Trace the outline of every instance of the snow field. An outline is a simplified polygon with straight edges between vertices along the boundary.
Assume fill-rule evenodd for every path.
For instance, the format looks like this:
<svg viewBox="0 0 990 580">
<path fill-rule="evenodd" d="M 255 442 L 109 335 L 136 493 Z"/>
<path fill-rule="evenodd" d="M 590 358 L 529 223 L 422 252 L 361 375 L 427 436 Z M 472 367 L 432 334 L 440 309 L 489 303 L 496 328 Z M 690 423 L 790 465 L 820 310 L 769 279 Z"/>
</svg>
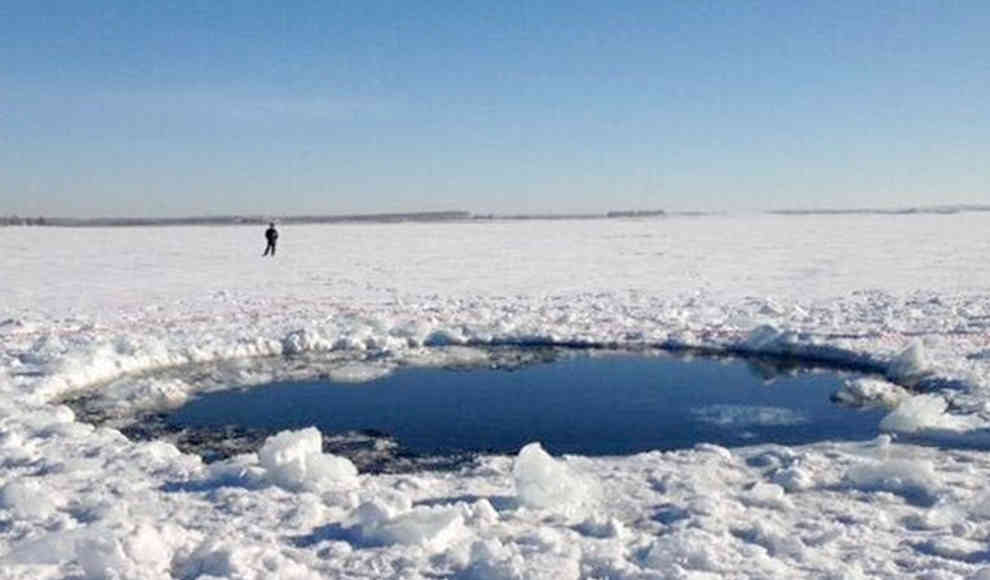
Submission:
<svg viewBox="0 0 990 580">
<path fill-rule="evenodd" d="M 752 216 L 688 219 L 284 228 L 279 258 L 259 264 L 258 232 L 245 227 L 78 230 L 25 229 L 0 240 L 0 250 L 10 259 L 0 311 L 0 572 L 2 578 L 766 578 L 990 578 L 990 458 L 988 444 L 990 277 L 981 267 L 990 215 L 947 216 Z M 347 459 L 320 453 L 318 432 L 304 430 L 276 435 L 257 453 L 209 465 L 162 442 L 132 443 L 114 430 L 81 424 L 57 398 L 82 388 L 109 388 L 116 413 L 179 404 L 198 389 L 224 384 L 255 384 L 294 370 L 231 360 L 288 354 L 326 356 L 329 370 L 359 381 L 400 364 L 467 364 L 484 359 L 477 345 L 584 344 L 635 348 L 662 345 L 793 355 L 877 368 L 889 378 L 851 381 L 840 396 L 892 409 L 881 426 L 889 433 L 869 442 L 726 449 L 704 444 L 690 450 L 608 458 L 550 457 L 534 442 L 515 457 L 486 457 L 457 473 L 359 475 Z M 195 371 L 157 375 L 181 364 Z"/>
</svg>

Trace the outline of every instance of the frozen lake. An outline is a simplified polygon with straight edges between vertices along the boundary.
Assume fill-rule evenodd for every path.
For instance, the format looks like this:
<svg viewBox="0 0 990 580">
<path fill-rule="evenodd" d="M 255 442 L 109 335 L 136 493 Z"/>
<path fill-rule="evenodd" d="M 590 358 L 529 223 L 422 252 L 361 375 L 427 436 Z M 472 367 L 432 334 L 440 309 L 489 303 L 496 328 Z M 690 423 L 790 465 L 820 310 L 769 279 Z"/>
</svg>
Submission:
<svg viewBox="0 0 990 580">
<path fill-rule="evenodd" d="M 693 359 L 625 354 L 602 356 L 581 356 L 509 370 L 485 368 L 476 369 L 406 368 L 365 383 L 342 383 L 328 379 L 278 382 L 246 389 L 235 389 L 200 395 L 165 419 L 170 428 L 239 428 L 274 432 L 315 426 L 326 436 L 367 429 L 392 435 L 403 450 L 419 455 L 477 452 L 514 453 L 530 441 L 539 441 L 552 453 L 621 455 L 657 449 L 681 449 L 703 442 L 731 446 L 759 443 L 801 444 L 825 440 L 863 440 L 875 437 L 883 412 L 846 409 L 830 401 L 830 396 L 842 386 L 843 377 L 834 372 L 798 370 L 766 378 L 774 369 L 738 360 Z"/>
<path fill-rule="evenodd" d="M 277 260 L 261 260 L 257 228 L 21 228 L 0 240 L 7 263 L 0 326 L 0 579 L 215 577 L 240 578 L 616 578 L 990 578 L 990 499 L 985 488 L 990 472 L 990 270 L 982 267 L 990 250 L 990 213 L 950 215 L 720 216 L 670 219 L 284 227 Z M 609 408 L 607 396 L 637 400 L 617 368 L 596 385 L 591 372 L 558 370 L 583 361 L 517 367 L 515 372 L 433 371 L 429 368 L 491 366 L 490 349 L 572 348 L 627 351 L 680 350 L 824 361 L 883 374 L 843 380 L 843 400 L 883 409 L 884 419 L 866 422 L 881 434 L 863 442 L 846 429 L 862 414 L 828 403 L 831 387 L 788 389 L 786 373 L 734 400 L 725 395 L 686 403 L 665 441 L 640 454 L 560 453 L 566 440 L 535 436 L 516 454 L 473 454 L 450 469 L 383 466 L 324 445 L 340 436 L 314 429 L 269 428 L 250 445 L 211 461 L 161 437 L 133 438 L 113 421 L 183 407 L 224 387 L 294 382 L 321 375 L 346 386 L 312 388 L 367 399 L 381 380 L 406 380 L 430 371 L 457 381 L 550 373 L 563 398 L 540 388 L 541 401 L 560 414 L 587 404 L 580 420 L 557 422 L 603 446 L 644 411 L 639 404 Z M 448 425 L 454 403 L 431 378 L 433 394 L 405 404 L 399 419 L 421 424 L 432 412 Z M 108 422 L 95 427 L 66 400 L 85 392 Z M 712 440 L 721 433 L 747 440 L 667 450 L 680 435 Z M 826 422 L 808 410 L 813 402 L 843 417 L 839 434 L 822 432 Z M 435 445 L 391 429 L 399 446 Z M 804 430 L 808 443 L 787 443 L 785 429 Z M 456 387 L 479 398 L 495 386 Z M 475 400 L 464 405 L 477 414 L 494 406 Z M 368 416 L 385 417 L 380 397 Z M 729 373 L 734 364 L 718 365 L 704 372 Z M 518 396 L 505 396 L 503 404 L 523 406 Z M 519 418 L 517 428 L 543 428 Z M 316 374 L 311 359 L 327 362 Z"/>
</svg>

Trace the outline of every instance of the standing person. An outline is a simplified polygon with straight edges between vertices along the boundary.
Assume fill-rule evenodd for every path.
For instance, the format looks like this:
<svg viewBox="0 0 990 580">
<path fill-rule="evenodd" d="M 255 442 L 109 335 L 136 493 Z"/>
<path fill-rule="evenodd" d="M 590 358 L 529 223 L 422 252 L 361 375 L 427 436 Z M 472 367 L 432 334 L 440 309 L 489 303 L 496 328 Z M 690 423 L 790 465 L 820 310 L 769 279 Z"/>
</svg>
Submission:
<svg viewBox="0 0 990 580">
<path fill-rule="evenodd" d="M 276 230 L 274 222 L 271 222 L 268 229 L 265 232 L 265 237 L 267 241 L 267 245 L 263 254 L 264 257 L 270 254 L 274 258 L 276 247 L 276 242 L 278 238 L 278 231 Z"/>
</svg>

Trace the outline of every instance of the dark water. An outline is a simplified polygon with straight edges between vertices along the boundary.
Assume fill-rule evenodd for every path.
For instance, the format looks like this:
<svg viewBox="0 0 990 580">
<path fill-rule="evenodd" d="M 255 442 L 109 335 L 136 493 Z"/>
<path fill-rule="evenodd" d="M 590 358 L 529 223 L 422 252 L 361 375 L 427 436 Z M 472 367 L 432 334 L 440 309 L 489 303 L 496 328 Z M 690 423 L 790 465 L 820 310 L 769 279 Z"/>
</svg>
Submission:
<svg viewBox="0 0 990 580">
<path fill-rule="evenodd" d="M 202 395 L 165 418 L 171 428 L 219 428 L 232 425 L 249 429 L 280 430 L 316 426 L 326 435 L 370 429 L 392 435 L 403 449 L 419 454 L 441 454 L 468 451 L 514 452 L 527 442 L 540 441 L 551 452 L 596 455 L 625 454 L 649 450 L 685 448 L 701 442 L 730 446 L 770 442 L 796 444 L 827 440 L 860 440 L 874 437 L 883 412 L 845 409 L 832 403 L 829 396 L 840 387 L 843 377 L 831 372 L 803 372 L 766 381 L 764 375 L 745 362 L 625 355 L 598 357 L 578 357 L 509 371 L 493 369 L 461 370 L 410 367 L 370 382 L 354 384 L 321 380 L 281 383 Z"/>
</svg>

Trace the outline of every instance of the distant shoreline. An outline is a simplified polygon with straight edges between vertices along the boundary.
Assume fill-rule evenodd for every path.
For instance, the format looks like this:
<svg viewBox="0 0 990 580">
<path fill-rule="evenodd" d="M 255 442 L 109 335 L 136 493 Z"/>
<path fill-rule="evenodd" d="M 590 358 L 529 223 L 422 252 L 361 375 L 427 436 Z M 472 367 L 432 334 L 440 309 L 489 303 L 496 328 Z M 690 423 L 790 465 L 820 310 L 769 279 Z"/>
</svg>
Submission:
<svg viewBox="0 0 990 580">
<path fill-rule="evenodd" d="M 280 224 L 303 224 L 398 223 L 432 223 L 486 221 L 557 220 L 586 220 L 632 218 L 699 217 L 731 214 L 727 212 L 644 210 L 618 210 L 601 213 L 477 214 L 466 211 L 449 211 L 330 215 L 244 216 L 199 216 L 168 218 L 113 218 L 109 217 L 81 218 L 0 216 L 0 226 L 83 227 L 138 227 L 216 225 L 262 225 L 273 221 Z M 789 209 L 760 211 L 755 214 L 789 216 L 894 215 L 917 215 L 921 214 L 948 215 L 975 212 L 990 212 L 990 205 L 964 204 L 956 205 L 916 207 L 885 209 L 878 208 L 820 209 Z"/>
</svg>

